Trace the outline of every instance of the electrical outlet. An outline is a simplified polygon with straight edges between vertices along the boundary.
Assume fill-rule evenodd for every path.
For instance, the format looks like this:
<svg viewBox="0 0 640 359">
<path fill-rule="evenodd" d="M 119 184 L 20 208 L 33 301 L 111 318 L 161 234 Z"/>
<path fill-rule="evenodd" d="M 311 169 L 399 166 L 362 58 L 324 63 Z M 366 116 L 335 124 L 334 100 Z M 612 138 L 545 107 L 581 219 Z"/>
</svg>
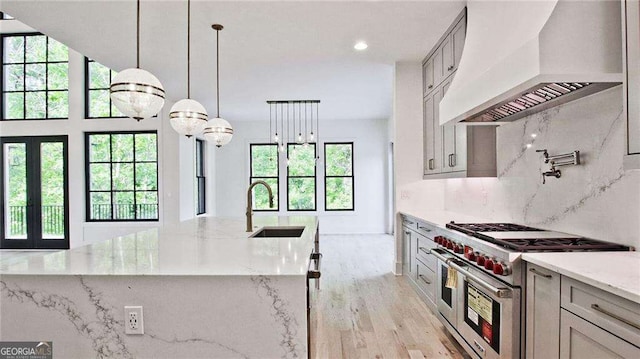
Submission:
<svg viewBox="0 0 640 359">
<path fill-rule="evenodd" d="M 125 318 L 125 333 L 132 335 L 140 335 L 144 334 L 143 311 L 143 306 L 124 306 Z"/>
</svg>

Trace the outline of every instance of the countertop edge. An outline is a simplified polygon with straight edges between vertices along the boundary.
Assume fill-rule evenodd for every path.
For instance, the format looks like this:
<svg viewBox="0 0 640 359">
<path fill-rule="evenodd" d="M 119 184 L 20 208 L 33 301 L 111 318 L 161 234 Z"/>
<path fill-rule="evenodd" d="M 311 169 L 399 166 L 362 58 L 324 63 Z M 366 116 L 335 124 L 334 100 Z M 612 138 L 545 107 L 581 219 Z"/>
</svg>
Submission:
<svg viewBox="0 0 640 359">
<path fill-rule="evenodd" d="M 602 281 L 584 275 L 577 271 L 566 267 L 562 267 L 540 258 L 545 253 L 523 253 L 522 258 L 525 261 L 545 268 L 552 271 L 579 281 L 618 296 L 634 302 L 640 305 L 640 293 L 636 293 Z M 610 252 L 614 254 L 618 252 Z"/>
</svg>

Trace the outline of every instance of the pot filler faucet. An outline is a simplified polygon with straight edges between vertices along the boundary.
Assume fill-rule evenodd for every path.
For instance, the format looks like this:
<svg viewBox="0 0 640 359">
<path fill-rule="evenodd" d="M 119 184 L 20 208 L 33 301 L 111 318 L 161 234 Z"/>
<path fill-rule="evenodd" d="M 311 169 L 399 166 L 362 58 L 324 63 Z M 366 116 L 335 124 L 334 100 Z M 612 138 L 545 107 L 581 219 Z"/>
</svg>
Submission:
<svg viewBox="0 0 640 359">
<path fill-rule="evenodd" d="M 247 199 L 246 222 L 246 232 L 253 232 L 252 217 L 252 195 L 251 197 L 252 190 L 256 185 L 261 184 L 267 188 L 269 196 L 269 205 L 272 209 L 274 205 L 273 200 L 273 196 L 271 187 L 264 181 L 259 180 L 252 183 L 249 187 L 247 193 Z"/>
</svg>

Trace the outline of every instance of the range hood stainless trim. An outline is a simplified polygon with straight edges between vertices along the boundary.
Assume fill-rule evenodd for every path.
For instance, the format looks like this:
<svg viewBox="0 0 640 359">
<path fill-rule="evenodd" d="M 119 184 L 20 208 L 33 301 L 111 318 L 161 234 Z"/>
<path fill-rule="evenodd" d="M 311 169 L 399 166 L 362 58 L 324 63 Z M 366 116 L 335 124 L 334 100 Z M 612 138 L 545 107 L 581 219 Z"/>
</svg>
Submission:
<svg viewBox="0 0 640 359">
<path fill-rule="evenodd" d="M 498 122 L 507 122 L 516 120 L 537 112 L 543 111 L 549 108 L 557 106 L 604 90 L 622 84 L 618 82 L 602 82 L 596 83 L 575 82 L 571 83 L 544 83 L 534 86 L 523 92 L 497 104 L 470 116 L 461 123 Z"/>
</svg>

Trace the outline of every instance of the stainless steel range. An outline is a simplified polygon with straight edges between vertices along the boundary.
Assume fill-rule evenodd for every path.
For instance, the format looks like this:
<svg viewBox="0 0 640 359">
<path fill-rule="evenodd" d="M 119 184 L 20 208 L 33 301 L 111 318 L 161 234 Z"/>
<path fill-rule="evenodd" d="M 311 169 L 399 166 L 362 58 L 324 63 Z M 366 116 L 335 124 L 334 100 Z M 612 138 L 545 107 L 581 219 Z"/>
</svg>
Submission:
<svg viewBox="0 0 640 359">
<path fill-rule="evenodd" d="M 478 358 L 518 358 L 524 356 L 524 292 L 526 276 L 520 256 L 522 252 L 563 251 L 628 251 L 633 249 L 626 246 L 590 239 L 565 233 L 550 231 L 509 223 L 459 223 L 451 222 L 445 226 L 451 230 L 433 238 L 438 245 L 430 251 L 438 260 L 438 275 L 437 306 L 440 319 L 450 331 L 464 340 Z"/>
</svg>

